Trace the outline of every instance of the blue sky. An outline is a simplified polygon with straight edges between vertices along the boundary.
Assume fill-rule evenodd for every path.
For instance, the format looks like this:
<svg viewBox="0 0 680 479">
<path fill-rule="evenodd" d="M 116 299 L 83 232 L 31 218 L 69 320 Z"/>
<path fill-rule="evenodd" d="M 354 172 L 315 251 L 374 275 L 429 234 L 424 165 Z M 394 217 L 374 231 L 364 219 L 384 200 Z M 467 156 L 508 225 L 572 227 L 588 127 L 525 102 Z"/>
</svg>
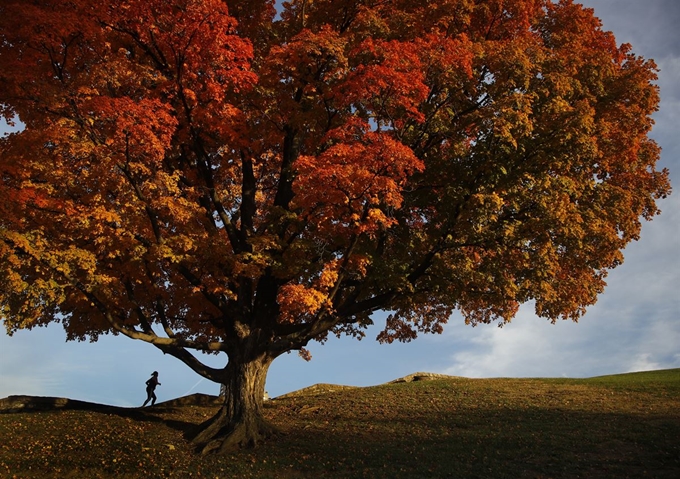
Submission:
<svg viewBox="0 0 680 479">
<path fill-rule="evenodd" d="M 331 383 L 364 386 L 379 384 L 418 371 L 424 371 L 471 377 L 584 377 L 633 371 L 680 367 L 680 193 L 676 190 L 680 182 L 680 46 L 680 3 L 676 0 L 583 0 L 603 21 L 605 29 L 613 31 L 619 43 L 631 43 L 636 53 L 655 60 L 660 68 L 661 106 L 652 136 L 663 148 L 660 166 L 669 168 L 676 193 L 660 203 L 663 213 L 652 222 L 644 224 L 641 239 L 624 250 L 625 263 L 610 273 L 606 291 L 578 324 L 562 321 L 554 325 L 533 315 L 532 305 L 524 305 L 513 322 L 501 329 L 490 325 L 467 327 L 459 315 L 453 316 L 442 335 L 425 335 L 408 344 L 379 345 L 374 339 L 380 327 L 369 330 L 365 340 L 331 338 L 326 344 L 311 343 L 312 361 L 306 362 L 293 353 L 278 358 L 271 367 L 267 383 L 269 395 L 275 396 L 317 383 Z M 202 379 L 177 360 L 162 353 L 148 344 L 121 337 L 107 336 L 94 343 L 66 343 L 64 331 L 56 326 L 20 332 L 10 338 L 0 329 L 0 398 L 17 394 L 66 397 L 123 406 L 139 406 L 145 398 L 144 382 L 155 369 L 160 372 L 157 394 L 161 401 L 195 392 L 217 394 L 219 386 Z M 227 361 L 223 355 L 206 358 L 215 366 Z"/>
</svg>

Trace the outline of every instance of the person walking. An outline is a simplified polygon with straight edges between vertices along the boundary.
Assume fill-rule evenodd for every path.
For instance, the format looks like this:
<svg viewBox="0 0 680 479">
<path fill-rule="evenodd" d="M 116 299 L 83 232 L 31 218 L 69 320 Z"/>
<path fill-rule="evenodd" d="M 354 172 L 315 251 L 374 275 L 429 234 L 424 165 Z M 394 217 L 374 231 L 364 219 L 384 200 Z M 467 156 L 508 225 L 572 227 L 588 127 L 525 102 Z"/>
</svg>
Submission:
<svg viewBox="0 0 680 479">
<path fill-rule="evenodd" d="M 162 385 L 158 380 L 158 372 L 154 371 L 151 376 L 146 382 L 146 386 L 147 398 L 144 402 L 142 406 L 143 408 L 150 400 L 153 407 L 157 398 L 154 391 L 156 387 Z"/>
</svg>

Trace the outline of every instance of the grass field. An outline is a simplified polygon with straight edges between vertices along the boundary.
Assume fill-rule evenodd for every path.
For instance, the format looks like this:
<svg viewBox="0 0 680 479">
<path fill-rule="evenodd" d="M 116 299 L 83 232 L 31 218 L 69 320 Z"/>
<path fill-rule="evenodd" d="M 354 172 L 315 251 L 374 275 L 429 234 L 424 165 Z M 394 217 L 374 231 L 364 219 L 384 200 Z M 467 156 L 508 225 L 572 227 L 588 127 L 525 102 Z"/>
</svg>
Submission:
<svg viewBox="0 0 680 479">
<path fill-rule="evenodd" d="M 227 456 L 198 457 L 189 450 L 185 434 L 215 411 L 213 406 L 158 406 L 142 410 L 115 408 L 106 411 L 64 410 L 0 414 L 0 478 L 154 478 L 158 477 L 257 478 L 657 478 L 680 478 L 680 369 L 582 379 L 475 379 L 455 378 L 382 385 L 374 387 L 303 391 L 267 402 L 266 415 L 282 432 L 277 438 L 254 450 L 241 450 Z"/>
</svg>

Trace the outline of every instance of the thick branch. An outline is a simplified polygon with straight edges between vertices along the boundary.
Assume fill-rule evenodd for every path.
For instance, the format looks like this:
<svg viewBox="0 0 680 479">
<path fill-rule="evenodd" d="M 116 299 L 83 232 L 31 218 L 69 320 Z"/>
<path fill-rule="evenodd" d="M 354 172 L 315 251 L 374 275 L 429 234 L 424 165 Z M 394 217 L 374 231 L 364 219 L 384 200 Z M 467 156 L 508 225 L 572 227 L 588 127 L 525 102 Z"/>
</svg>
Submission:
<svg viewBox="0 0 680 479">
<path fill-rule="evenodd" d="M 167 61 L 164 56 L 162 51 L 156 43 L 152 35 L 153 48 L 148 45 L 142 40 L 137 32 L 122 28 L 115 25 L 104 22 L 101 22 L 102 26 L 110 28 L 114 31 L 121 33 L 130 37 L 135 43 L 138 46 L 149 56 L 157 69 L 162 73 L 166 74 L 170 73 Z"/>
<path fill-rule="evenodd" d="M 215 382 L 221 382 L 223 374 L 222 370 L 207 366 L 185 349 L 181 347 L 170 346 L 166 345 L 155 344 L 155 346 L 166 354 L 168 354 L 180 360 L 195 372 L 204 377 Z"/>
<path fill-rule="evenodd" d="M 86 292 L 80 287 L 78 288 L 86 295 L 88 299 L 94 303 L 114 330 L 130 338 L 144 341 L 159 347 L 182 348 L 186 348 L 209 352 L 226 351 L 226 347 L 224 343 L 218 342 L 204 342 L 181 339 L 182 338 L 167 338 L 158 336 L 153 332 L 147 333 L 128 328 L 115 319 L 111 313 L 105 307 L 92 293 Z"/>
<path fill-rule="evenodd" d="M 193 286 L 199 289 L 205 298 L 214 306 L 218 309 L 223 312 L 225 311 L 225 305 L 223 301 L 217 296 L 206 291 L 200 279 L 195 275 L 185 266 L 180 264 L 177 268 L 178 272 Z"/>
<path fill-rule="evenodd" d="M 285 135 L 283 145 L 283 155 L 279 183 L 274 202 L 274 205 L 287 209 L 294 195 L 292 187 L 293 181 L 293 170 L 292 166 L 298 154 L 297 137 L 297 131 L 289 126 L 285 126 Z"/>
<path fill-rule="evenodd" d="M 252 161 L 248 155 L 243 151 L 241 152 L 242 166 L 242 182 L 241 217 L 241 230 L 245 236 L 253 231 L 254 224 L 253 220 L 256 212 L 256 204 L 255 200 L 256 184 Z"/>
<path fill-rule="evenodd" d="M 209 156 L 202 144 L 199 133 L 192 128 L 192 132 L 195 139 L 195 147 L 199 156 L 197 163 L 201 174 L 204 179 L 207 188 L 209 192 L 209 197 L 226 231 L 233 250 L 237 253 L 243 251 L 243 244 L 237 230 L 218 195 L 218 193 L 213 176 Z"/>
<path fill-rule="evenodd" d="M 133 178 L 132 174 L 126 166 L 122 165 L 118 165 L 118 167 L 122 172 L 132 187 L 138 200 L 144 204 L 144 207 L 150 222 L 157 242 L 161 242 L 162 236 L 161 231 L 157 215 L 150 205 L 147 199 Z M 129 161 L 129 154 L 126 150 L 126 155 Z"/>
</svg>

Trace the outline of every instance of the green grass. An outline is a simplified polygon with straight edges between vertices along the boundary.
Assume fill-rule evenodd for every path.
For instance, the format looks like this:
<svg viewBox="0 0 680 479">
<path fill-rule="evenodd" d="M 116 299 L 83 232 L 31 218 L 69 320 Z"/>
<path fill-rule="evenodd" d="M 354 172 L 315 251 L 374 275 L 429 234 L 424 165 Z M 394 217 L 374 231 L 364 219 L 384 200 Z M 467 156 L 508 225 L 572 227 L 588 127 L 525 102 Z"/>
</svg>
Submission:
<svg viewBox="0 0 680 479">
<path fill-rule="evenodd" d="M 0 477 L 37 478 L 153 478 L 157 477 L 260 478 L 533 478 L 680 478 L 680 369 L 582 379 L 475 379 L 455 378 L 318 392 L 310 390 L 268 402 L 265 414 L 282 431 L 280 436 L 256 449 L 239 451 L 227 456 L 198 457 L 190 452 L 184 434 L 214 412 L 214 408 L 199 406 L 159 407 L 142 410 L 113 410 L 106 412 L 63 410 L 0 415 Z"/>
</svg>

